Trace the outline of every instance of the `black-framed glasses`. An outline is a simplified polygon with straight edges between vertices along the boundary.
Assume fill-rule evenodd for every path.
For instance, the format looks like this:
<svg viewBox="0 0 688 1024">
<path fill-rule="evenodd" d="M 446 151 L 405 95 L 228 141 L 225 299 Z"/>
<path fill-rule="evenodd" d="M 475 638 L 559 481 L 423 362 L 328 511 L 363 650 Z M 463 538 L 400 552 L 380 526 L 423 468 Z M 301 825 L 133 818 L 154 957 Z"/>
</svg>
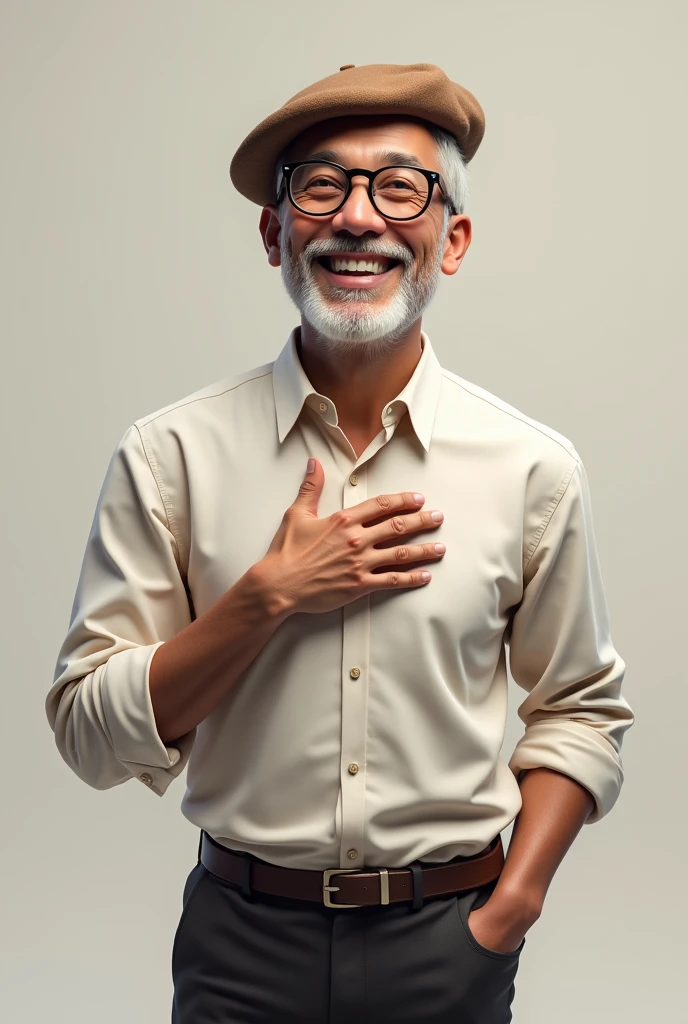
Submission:
<svg viewBox="0 0 688 1024">
<path fill-rule="evenodd" d="M 436 184 L 454 214 L 456 211 L 443 186 L 438 172 L 407 165 L 391 165 L 372 171 L 361 168 L 347 169 L 333 162 L 307 160 L 282 165 L 283 178 L 277 199 L 278 204 L 286 187 L 289 200 L 296 209 L 311 216 L 326 216 L 335 213 L 344 205 L 352 190 L 352 178 L 360 174 L 368 179 L 368 195 L 375 210 L 387 220 L 411 220 L 423 214 L 430 203 Z"/>
</svg>

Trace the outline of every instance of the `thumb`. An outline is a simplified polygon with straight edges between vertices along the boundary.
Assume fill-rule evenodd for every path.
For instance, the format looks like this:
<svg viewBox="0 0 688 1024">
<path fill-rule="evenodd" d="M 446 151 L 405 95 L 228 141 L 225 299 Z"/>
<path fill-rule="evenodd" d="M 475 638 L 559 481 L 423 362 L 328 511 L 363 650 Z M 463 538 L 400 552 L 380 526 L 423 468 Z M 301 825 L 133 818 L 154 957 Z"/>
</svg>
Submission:
<svg viewBox="0 0 688 1024">
<path fill-rule="evenodd" d="M 317 459 L 309 458 L 306 473 L 301 483 L 294 505 L 317 516 L 319 500 L 324 482 L 324 472 L 320 463 Z"/>
</svg>

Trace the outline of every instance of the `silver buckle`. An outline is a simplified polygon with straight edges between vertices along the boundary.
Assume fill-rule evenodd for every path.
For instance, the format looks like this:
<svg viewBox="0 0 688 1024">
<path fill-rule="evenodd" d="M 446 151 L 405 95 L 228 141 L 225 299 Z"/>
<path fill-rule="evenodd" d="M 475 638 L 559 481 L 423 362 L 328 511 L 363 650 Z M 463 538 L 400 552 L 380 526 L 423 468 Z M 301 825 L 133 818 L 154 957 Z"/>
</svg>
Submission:
<svg viewBox="0 0 688 1024">
<path fill-rule="evenodd" d="M 351 908 L 364 906 L 357 904 L 332 903 L 329 893 L 339 891 L 339 887 L 328 884 L 333 875 L 347 873 L 360 873 L 360 869 L 324 869 L 323 874 L 323 891 L 324 905 L 328 907 L 339 908 Z M 379 871 L 380 875 L 381 899 L 381 905 L 385 905 L 389 904 L 389 878 L 388 869 L 384 868 L 370 869 Z"/>
</svg>

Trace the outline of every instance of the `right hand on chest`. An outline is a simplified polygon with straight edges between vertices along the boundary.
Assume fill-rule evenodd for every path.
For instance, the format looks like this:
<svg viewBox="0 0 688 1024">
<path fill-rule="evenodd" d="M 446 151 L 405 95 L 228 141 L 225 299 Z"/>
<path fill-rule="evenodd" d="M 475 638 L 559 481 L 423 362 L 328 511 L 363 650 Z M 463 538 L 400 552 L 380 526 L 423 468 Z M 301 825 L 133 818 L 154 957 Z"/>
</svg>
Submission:
<svg viewBox="0 0 688 1024">
<path fill-rule="evenodd" d="M 294 503 L 288 508 L 264 558 L 254 567 L 261 575 L 265 583 L 283 599 L 290 612 L 317 613 L 331 611 L 374 591 L 425 586 L 429 582 L 421 577 L 422 568 L 410 570 L 411 565 L 441 558 L 443 553 L 436 551 L 434 542 L 406 544 L 404 536 L 437 528 L 442 522 L 431 519 L 431 511 L 420 511 L 425 499 L 416 500 L 412 491 L 379 495 L 322 519 L 318 517 L 318 505 L 324 483 L 324 471 L 318 460 L 314 460 L 314 472 L 305 475 Z"/>
</svg>

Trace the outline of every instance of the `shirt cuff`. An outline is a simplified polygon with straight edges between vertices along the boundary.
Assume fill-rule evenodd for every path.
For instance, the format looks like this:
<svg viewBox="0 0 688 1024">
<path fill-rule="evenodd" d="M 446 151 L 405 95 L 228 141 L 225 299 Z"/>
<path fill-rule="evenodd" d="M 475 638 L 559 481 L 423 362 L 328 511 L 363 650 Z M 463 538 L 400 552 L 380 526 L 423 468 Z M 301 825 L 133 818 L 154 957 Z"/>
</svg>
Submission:
<svg viewBox="0 0 688 1024">
<path fill-rule="evenodd" d="M 560 720 L 556 722 L 539 722 L 527 727 L 523 737 L 516 746 L 508 765 L 515 775 L 524 770 L 545 767 L 555 770 L 575 780 L 587 789 L 595 800 L 595 807 L 584 824 L 596 823 L 609 812 L 617 800 L 623 783 L 624 775 L 621 760 L 605 738 L 598 735 L 593 727 L 578 722 Z"/>
<path fill-rule="evenodd" d="M 153 710 L 149 686 L 149 671 L 153 653 L 166 641 L 161 641 L 151 645 L 141 646 L 117 652 L 110 657 L 104 667 L 101 679 L 102 707 L 113 750 L 119 762 L 156 794 L 162 796 L 175 777 L 181 774 L 187 764 L 196 734 L 196 728 L 181 737 L 176 746 L 166 746 L 160 739 Z"/>
</svg>

